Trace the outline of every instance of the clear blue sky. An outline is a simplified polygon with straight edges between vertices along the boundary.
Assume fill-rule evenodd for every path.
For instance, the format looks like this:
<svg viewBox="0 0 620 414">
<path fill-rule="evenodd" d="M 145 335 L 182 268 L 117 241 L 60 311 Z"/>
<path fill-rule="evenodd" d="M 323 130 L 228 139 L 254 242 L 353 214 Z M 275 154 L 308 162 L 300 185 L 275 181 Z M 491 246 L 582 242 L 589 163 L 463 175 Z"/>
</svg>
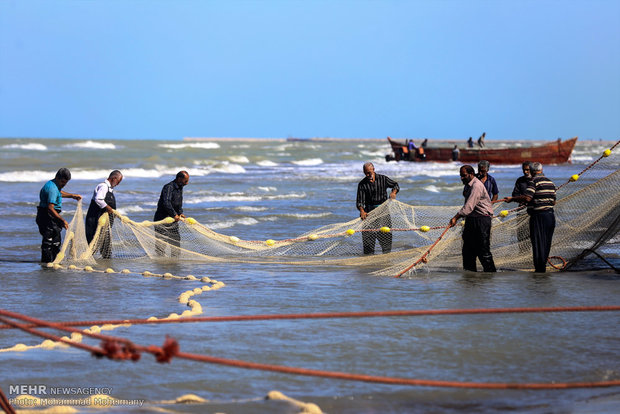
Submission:
<svg viewBox="0 0 620 414">
<path fill-rule="evenodd" d="M 577 135 L 584 139 L 620 139 L 620 0 L 448 1 L 312 1 L 183 1 L 119 1 L 0 0 L 0 137 L 118 138 L 123 139 L 180 139 L 187 136 L 214 137 L 387 137 L 475 138 L 486 130 L 488 139 L 552 139 Z"/>
</svg>

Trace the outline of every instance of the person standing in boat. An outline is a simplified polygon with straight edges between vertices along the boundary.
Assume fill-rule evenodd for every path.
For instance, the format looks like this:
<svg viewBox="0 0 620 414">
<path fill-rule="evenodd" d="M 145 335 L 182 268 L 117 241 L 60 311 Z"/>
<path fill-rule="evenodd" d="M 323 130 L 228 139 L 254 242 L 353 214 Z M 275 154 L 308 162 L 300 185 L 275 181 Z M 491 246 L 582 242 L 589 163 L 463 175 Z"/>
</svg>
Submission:
<svg viewBox="0 0 620 414">
<path fill-rule="evenodd" d="M 483 132 L 481 136 L 479 138 L 477 142 L 479 147 L 482 148 L 486 147 L 485 146 L 485 142 L 486 132 Z"/>
<path fill-rule="evenodd" d="M 424 139 L 424 140 L 421 145 L 422 148 L 426 148 L 428 143 L 428 139 Z"/>
<path fill-rule="evenodd" d="M 490 167 L 490 163 L 485 160 L 481 160 L 478 164 L 478 173 L 476 176 L 483 184 L 487 191 L 492 202 L 494 202 L 498 199 L 498 195 L 499 191 L 496 181 L 492 176 L 488 174 Z"/>
<path fill-rule="evenodd" d="M 542 164 L 538 162 L 533 162 L 530 167 L 532 178 L 528 183 L 526 191 L 523 195 L 514 197 L 507 197 L 506 202 L 523 202 L 527 203 L 527 210 L 530 217 L 529 226 L 535 272 L 542 273 L 546 272 L 546 266 L 550 252 L 552 240 L 556 223 L 554 212 L 554 208 L 556 200 L 556 188 L 553 182 L 544 176 Z"/>
<path fill-rule="evenodd" d="M 108 213 L 109 224 L 106 228 L 102 228 L 98 243 L 100 252 L 104 259 L 109 259 L 111 256 L 111 235 L 110 231 L 114 220 L 114 211 L 116 208 L 116 201 L 114 193 L 114 188 L 121 183 L 123 176 L 119 170 L 115 170 L 110 173 L 108 177 L 104 182 L 97 185 L 93 193 L 85 221 L 85 228 L 86 238 L 89 246 L 95 235 L 98 225 L 99 219 L 104 213 Z"/>
<path fill-rule="evenodd" d="M 69 169 L 65 168 L 60 168 L 57 172 L 54 179 L 47 182 L 40 191 L 40 202 L 37 208 L 36 224 L 42 237 L 41 250 L 41 263 L 53 263 L 60 250 L 61 242 L 61 233 L 63 228 L 68 229 L 69 224 L 60 214 L 62 210 L 62 198 L 72 198 L 76 200 L 81 200 L 81 195 L 69 193 L 62 190 L 71 179 L 71 173 Z"/>
<path fill-rule="evenodd" d="M 189 183 L 189 175 L 187 171 L 179 171 L 174 180 L 165 185 L 162 189 L 153 221 L 159 221 L 169 217 L 173 218 L 174 222 L 167 224 L 160 224 L 155 226 L 155 231 L 157 239 L 155 246 L 156 254 L 160 256 L 164 255 L 166 248 L 163 241 L 177 247 L 177 249 L 171 247 L 171 256 L 179 256 L 180 236 L 178 225 L 178 221 L 186 216 L 183 213 L 183 187 Z"/>
<path fill-rule="evenodd" d="M 393 188 L 388 198 L 395 199 L 399 189 L 398 183 L 386 176 L 375 173 L 374 165 L 370 162 L 366 162 L 363 167 L 363 171 L 365 178 L 358 183 L 356 205 L 360 213 L 361 220 L 365 221 L 364 228 L 378 229 L 382 227 L 391 227 L 391 218 L 389 214 L 366 221 L 369 213 L 373 210 L 378 207 L 388 199 L 387 188 Z M 390 253 L 392 245 L 392 232 L 383 233 L 379 231 L 362 231 L 363 249 L 364 254 L 374 254 L 376 240 L 378 240 L 383 253 Z"/>
<path fill-rule="evenodd" d="M 449 222 L 450 227 L 455 226 L 459 218 L 464 217 L 466 218 L 462 236 L 463 242 L 462 249 L 463 267 L 465 270 L 477 272 L 476 258 L 478 258 L 483 268 L 484 272 L 497 272 L 490 249 L 491 223 L 493 213 L 492 204 L 485 187 L 475 175 L 473 167 L 469 165 L 465 165 L 460 168 L 460 175 L 464 188 L 463 194 L 465 198 L 464 205 Z"/>
<path fill-rule="evenodd" d="M 452 150 L 452 159 L 453 161 L 457 161 L 459 158 L 460 152 L 457 145 L 454 145 L 454 147 Z"/>
<path fill-rule="evenodd" d="M 473 138 L 470 136 L 467 142 L 468 149 L 469 148 L 473 148 L 474 146 Z"/>
</svg>

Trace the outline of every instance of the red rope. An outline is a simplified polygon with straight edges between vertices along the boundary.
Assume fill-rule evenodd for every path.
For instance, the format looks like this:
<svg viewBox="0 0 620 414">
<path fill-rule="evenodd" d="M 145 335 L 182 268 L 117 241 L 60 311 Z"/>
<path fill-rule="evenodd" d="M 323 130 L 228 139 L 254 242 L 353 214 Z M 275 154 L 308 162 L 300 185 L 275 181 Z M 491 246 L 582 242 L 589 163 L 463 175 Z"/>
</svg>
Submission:
<svg viewBox="0 0 620 414">
<path fill-rule="evenodd" d="M 3 392 L 1 388 L 0 389 L 0 408 L 7 414 L 16 414 L 16 412 L 12 406 Z"/>
<path fill-rule="evenodd" d="M 445 229 L 439 237 L 429 248 L 419 259 L 412 264 L 396 275 L 393 277 L 398 278 L 400 277 L 404 274 L 420 263 L 423 262 L 423 263 L 427 263 L 428 261 L 427 257 L 433 249 L 443 237 L 452 226 L 449 226 L 445 228 Z"/>
<path fill-rule="evenodd" d="M 593 312 L 620 311 L 620 306 L 586 306 L 548 307 L 530 308 L 524 307 L 500 308 L 417 310 L 402 310 L 380 311 L 310 313 L 294 314 L 275 314 L 253 315 L 194 317 L 183 317 L 176 319 L 159 319 L 155 320 L 143 319 L 98 320 L 84 321 L 49 322 L 35 323 L 24 327 L 48 327 L 52 325 L 60 327 L 101 325 L 110 324 L 158 324 L 212 322 L 220 322 L 272 320 L 317 319 L 344 318 L 385 317 L 448 315 L 491 314 L 526 313 L 571 312 Z M 16 315 L 36 321 L 36 319 L 0 309 L 0 315 L 11 316 Z M 72 332 L 78 332 L 88 336 L 92 336 L 101 339 L 111 337 L 87 333 L 73 328 Z M 0 329 L 11 329 L 11 326 L 0 325 Z M 113 338 L 117 340 L 122 340 L 122 338 Z"/>
<path fill-rule="evenodd" d="M 436 387 L 471 388 L 491 389 L 553 389 L 586 388 L 620 386 L 620 380 L 593 382 L 561 383 L 487 383 L 431 380 L 376 376 L 330 371 L 316 370 L 267 364 L 263 364 L 245 361 L 220 358 L 210 356 L 179 352 L 178 342 L 168 336 L 163 348 L 152 346 L 145 347 L 131 344 L 136 351 L 143 350 L 154 354 L 158 362 L 169 362 L 173 356 L 194 361 L 231 366 L 248 369 L 258 369 L 292 374 L 377 383 Z M 0 313 L 9 316 L 22 320 L 31 320 L 39 324 L 64 330 L 71 331 L 73 328 L 63 327 L 58 324 L 44 321 L 0 309 Z M 25 328 L 20 324 L 1 317 L 8 323 L 37 335 L 51 335 L 39 332 L 29 328 Z M 119 343 L 132 344 L 128 339 L 109 337 L 105 337 Z M 85 345 L 80 344 L 69 341 L 65 341 L 68 345 L 84 349 Z M 485 313 L 495 310 L 483 309 L 472 309 L 476 313 Z M 532 310 L 527 308 L 513 308 L 528 311 Z M 88 334 L 88 336 L 97 336 L 101 337 L 104 335 Z M 620 310 L 620 307 L 611 307 L 615 310 Z M 103 350 L 97 356 L 105 355 Z M 441 310 L 431 312 L 446 312 Z M 117 359 L 130 359 L 128 358 L 113 358 Z"/>
</svg>

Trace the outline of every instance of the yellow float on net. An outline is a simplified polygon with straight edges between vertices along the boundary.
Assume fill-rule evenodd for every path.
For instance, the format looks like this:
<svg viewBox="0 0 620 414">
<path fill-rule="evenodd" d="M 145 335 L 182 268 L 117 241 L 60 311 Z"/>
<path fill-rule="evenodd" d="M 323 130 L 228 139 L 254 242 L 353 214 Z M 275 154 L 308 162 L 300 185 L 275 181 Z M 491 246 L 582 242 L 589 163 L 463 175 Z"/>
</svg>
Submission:
<svg viewBox="0 0 620 414">
<path fill-rule="evenodd" d="M 269 246 L 273 246 L 275 243 L 276 242 L 272 239 L 269 239 L 265 241 L 265 244 Z"/>
<path fill-rule="evenodd" d="M 385 226 L 383 228 L 382 226 L 379 230 L 384 233 L 388 233 L 392 230 L 389 227 Z"/>
<path fill-rule="evenodd" d="M 163 222 L 166 224 L 170 224 L 175 222 L 174 218 L 172 217 L 167 217 L 163 219 Z"/>
<path fill-rule="evenodd" d="M 503 210 L 500 212 L 500 216 L 502 217 L 506 217 L 509 213 L 508 210 Z"/>
<path fill-rule="evenodd" d="M 352 229 L 348 229 L 347 231 L 346 229 L 346 234 L 349 235 L 353 235 L 355 232 L 356 231 Z"/>
<path fill-rule="evenodd" d="M 603 153 L 603 156 L 606 157 L 610 156 L 611 155 L 611 151 L 610 149 L 606 149 Z"/>
<path fill-rule="evenodd" d="M 84 269 L 84 271 L 91 272 L 93 271 L 93 268 L 90 266 L 85 266 Z"/>
<path fill-rule="evenodd" d="M 188 224 L 192 225 L 197 223 L 198 222 L 194 219 L 190 217 L 188 218 L 187 219 L 186 217 L 185 222 Z"/>
<path fill-rule="evenodd" d="M 107 273 L 115 273 L 114 269 L 110 268 L 108 268 L 104 271 Z"/>
<path fill-rule="evenodd" d="M 579 179 L 579 175 L 577 174 L 575 174 L 570 177 L 570 181 L 573 182 L 577 181 Z"/>
<path fill-rule="evenodd" d="M 312 234 L 308 236 L 308 240 L 312 241 L 318 239 L 318 235 L 314 234 Z"/>
<path fill-rule="evenodd" d="M 428 232 L 430 229 L 430 227 L 428 226 L 421 226 L 420 229 L 422 232 Z"/>
<path fill-rule="evenodd" d="M 232 243 L 237 243 L 241 240 L 238 237 L 234 236 L 230 236 L 229 239 Z"/>
</svg>

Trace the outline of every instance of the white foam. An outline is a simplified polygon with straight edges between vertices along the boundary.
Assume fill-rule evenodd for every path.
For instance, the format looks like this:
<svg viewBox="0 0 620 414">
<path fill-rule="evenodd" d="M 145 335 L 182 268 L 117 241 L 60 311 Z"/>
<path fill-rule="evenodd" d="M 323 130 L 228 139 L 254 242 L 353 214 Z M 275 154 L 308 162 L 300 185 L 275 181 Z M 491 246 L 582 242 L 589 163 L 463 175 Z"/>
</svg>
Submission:
<svg viewBox="0 0 620 414">
<path fill-rule="evenodd" d="M 38 143 L 29 143 L 27 144 L 11 144 L 2 146 L 2 148 L 9 149 L 18 149 L 29 150 L 44 151 L 48 149 L 45 145 Z"/>
<path fill-rule="evenodd" d="M 238 206 L 240 207 L 236 207 L 233 209 L 237 211 L 248 212 L 259 212 L 268 210 L 268 208 L 266 207 L 243 206 L 242 206 Z"/>
<path fill-rule="evenodd" d="M 257 161 L 257 165 L 264 167 L 273 167 L 278 165 L 278 164 L 272 161 L 268 160 L 263 160 L 258 162 Z"/>
<path fill-rule="evenodd" d="M 331 212 L 325 212 L 323 213 L 302 213 L 294 214 L 296 213 L 279 214 L 280 217 L 301 218 L 299 219 L 312 218 L 319 218 L 328 216 L 332 214 Z"/>
<path fill-rule="evenodd" d="M 158 144 L 159 147 L 171 149 L 182 149 L 188 148 L 211 149 L 216 149 L 220 148 L 220 144 L 213 142 L 205 142 L 203 143 L 194 143 L 172 144 Z"/>
<path fill-rule="evenodd" d="M 127 215 L 131 213 L 135 213 L 140 212 L 149 211 L 152 209 L 145 209 L 137 205 L 129 205 L 131 206 L 122 207 L 117 209 L 119 213 L 124 214 L 122 215 Z"/>
<path fill-rule="evenodd" d="M 261 186 L 257 187 L 259 190 L 267 192 L 276 191 L 277 191 L 277 188 L 272 186 L 267 187 Z"/>
<path fill-rule="evenodd" d="M 242 164 L 246 164 L 250 162 L 248 158 L 244 156 L 230 156 L 229 159 L 230 161 Z"/>
<path fill-rule="evenodd" d="M 236 164 L 232 164 L 226 161 L 225 161 L 220 164 L 210 167 L 211 171 L 223 173 L 228 173 L 235 174 L 244 173 L 247 171 L 240 165 Z"/>
<path fill-rule="evenodd" d="M 295 161 L 292 161 L 293 164 L 303 166 L 313 166 L 323 164 L 323 160 L 320 158 L 310 158 L 312 159 L 307 159 Z"/>
<path fill-rule="evenodd" d="M 219 222 L 206 225 L 211 229 L 219 229 L 228 228 L 232 227 L 236 225 L 254 225 L 259 223 L 256 219 L 249 217 L 245 217 L 243 218 Z"/>
<path fill-rule="evenodd" d="M 91 149 L 115 149 L 118 147 L 111 143 L 97 142 L 90 140 L 87 141 L 64 145 L 63 147 L 68 148 Z"/>
<path fill-rule="evenodd" d="M 222 195 L 216 195 L 201 197 L 195 197 L 184 201 L 185 203 L 190 204 L 209 203 L 239 201 L 258 201 L 263 198 L 259 196 L 235 195 L 227 194 Z"/>
<path fill-rule="evenodd" d="M 425 187 L 423 187 L 424 190 L 435 193 L 439 193 L 440 191 L 440 189 L 434 185 L 429 185 Z"/>
<path fill-rule="evenodd" d="M 15 171 L 0 173 L 0 182 L 41 182 L 48 181 L 54 178 L 56 172 L 51 173 L 51 172 L 36 170 L 30 171 Z"/>
</svg>

